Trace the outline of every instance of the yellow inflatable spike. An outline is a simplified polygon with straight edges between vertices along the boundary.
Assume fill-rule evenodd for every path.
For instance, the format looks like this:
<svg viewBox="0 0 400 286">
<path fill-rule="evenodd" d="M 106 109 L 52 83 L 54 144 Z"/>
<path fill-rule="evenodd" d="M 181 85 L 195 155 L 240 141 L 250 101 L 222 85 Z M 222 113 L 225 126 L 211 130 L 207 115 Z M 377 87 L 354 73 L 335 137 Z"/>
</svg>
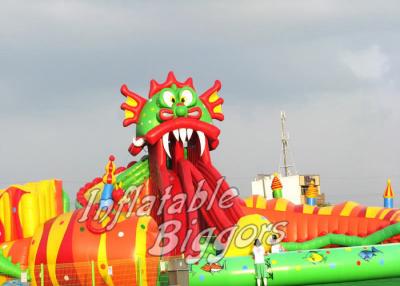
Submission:
<svg viewBox="0 0 400 286">
<path fill-rule="evenodd" d="M 115 166 L 114 162 L 115 158 L 113 155 L 110 155 L 109 160 L 105 168 L 105 174 L 103 177 L 103 183 L 106 184 L 114 184 L 116 180 L 115 175 Z"/>
</svg>

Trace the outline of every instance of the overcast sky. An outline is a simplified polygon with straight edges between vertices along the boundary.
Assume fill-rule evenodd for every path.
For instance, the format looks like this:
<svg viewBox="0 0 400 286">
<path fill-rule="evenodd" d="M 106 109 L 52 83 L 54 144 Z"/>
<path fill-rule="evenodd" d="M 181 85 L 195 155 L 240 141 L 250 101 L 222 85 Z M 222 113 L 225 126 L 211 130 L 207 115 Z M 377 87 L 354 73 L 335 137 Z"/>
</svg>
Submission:
<svg viewBox="0 0 400 286">
<path fill-rule="evenodd" d="M 0 189 L 10 184 L 50 178 L 63 179 L 66 190 L 74 197 L 78 188 L 102 173 L 109 154 L 116 154 L 118 165 L 124 165 L 133 159 L 127 152 L 135 128 L 122 128 L 123 112 L 118 108 L 124 98 L 118 93 L 122 83 L 127 83 L 130 88 L 146 96 L 151 78 L 162 82 L 170 69 L 182 80 L 191 75 L 199 93 L 204 91 L 217 79 L 222 80 L 225 121 L 217 124 L 222 130 L 220 147 L 212 153 L 215 164 L 231 185 L 238 186 L 244 197 L 251 193 L 251 181 L 257 173 L 271 173 L 278 170 L 280 154 L 280 110 L 287 112 L 291 151 L 299 173 L 316 173 L 321 175 L 321 189 L 332 203 L 351 200 L 370 205 L 382 205 L 387 177 L 392 178 L 394 190 L 400 193 L 399 147 L 400 99 L 400 3 L 396 1 L 231 1 L 2 1 L 0 5 L 0 161 Z"/>
</svg>

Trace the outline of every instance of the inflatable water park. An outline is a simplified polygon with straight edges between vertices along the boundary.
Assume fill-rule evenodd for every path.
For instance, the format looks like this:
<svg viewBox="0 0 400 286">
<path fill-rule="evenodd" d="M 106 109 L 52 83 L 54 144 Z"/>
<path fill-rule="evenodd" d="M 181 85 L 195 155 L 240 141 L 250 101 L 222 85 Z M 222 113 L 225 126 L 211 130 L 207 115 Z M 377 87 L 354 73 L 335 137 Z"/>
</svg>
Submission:
<svg viewBox="0 0 400 286">
<path fill-rule="evenodd" d="M 179 82 L 171 71 L 163 84 L 151 79 L 148 97 L 141 96 L 122 84 L 123 127 L 137 126 L 128 150 L 133 157 L 131 162 L 121 162 L 112 155 L 104 159 L 104 171 L 95 178 L 89 178 L 76 194 L 76 198 L 69 198 L 62 181 L 56 179 L 12 185 L 0 191 L 0 285 L 136 285 L 140 286 L 187 285 L 194 286 L 245 285 L 260 285 L 260 278 L 255 268 L 254 245 L 257 239 L 266 252 L 260 270 L 267 285 L 306 285 L 400 277 L 400 210 L 393 208 L 394 193 L 389 180 L 385 189 L 382 207 L 364 206 L 352 201 L 326 206 L 317 206 L 315 185 L 309 185 L 304 204 L 295 204 L 284 198 L 282 182 L 276 174 L 268 191 L 273 194 L 271 200 L 257 194 L 243 199 L 213 164 L 212 152 L 217 152 L 221 130 L 214 124 L 214 120 L 223 121 L 222 105 L 224 101 L 220 96 L 221 82 L 217 80 L 208 90 L 197 92 L 191 77 Z"/>
</svg>

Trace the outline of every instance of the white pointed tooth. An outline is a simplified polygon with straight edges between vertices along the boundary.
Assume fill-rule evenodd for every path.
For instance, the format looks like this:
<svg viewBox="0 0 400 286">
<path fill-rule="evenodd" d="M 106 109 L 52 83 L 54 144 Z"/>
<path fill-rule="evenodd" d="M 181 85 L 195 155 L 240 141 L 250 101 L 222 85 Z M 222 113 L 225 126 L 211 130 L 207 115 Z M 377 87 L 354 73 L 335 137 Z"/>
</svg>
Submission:
<svg viewBox="0 0 400 286">
<path fill-rule="evenodd" d="M 133 142 L 134 146 L 139 147 L 143 146 L 145 142 L 143 138 L 133 138 Z"/>
<path fill-rule="evenodd" d="M 179 129 L 180 137 L 181 141 L 184 143 L 186 143 L 186 129 L 182 128 Z"/>
<path fill-rule="evenodd" d="M 205 149 L 205 139 L 206 141 L 205 134 L 203 132 L 199 131 L 197 131 L 198 137 L 199 137 L 200 147 L 200 156 L 202 156 Z"/>
<path fill-rule="evenodd" d="M 187 139 L 189 142 L 193 133 L 193 129 L 187 129 Z"/>
<path fill-rule="evenodd" d="M 177 141 L 179 141 L 179 130 L 177 129 L 172 131 L 174 132 L 173 133 Z"/>
<path fill-rule="evenodd" d="M 169 158 L 171 158 L 171 154 L 169 148 L 169 133 L 165 133 L 167 134 L 164 134 L 162 138 L 163 142 L 163 146 L 165 151 Z"/>
</svg>

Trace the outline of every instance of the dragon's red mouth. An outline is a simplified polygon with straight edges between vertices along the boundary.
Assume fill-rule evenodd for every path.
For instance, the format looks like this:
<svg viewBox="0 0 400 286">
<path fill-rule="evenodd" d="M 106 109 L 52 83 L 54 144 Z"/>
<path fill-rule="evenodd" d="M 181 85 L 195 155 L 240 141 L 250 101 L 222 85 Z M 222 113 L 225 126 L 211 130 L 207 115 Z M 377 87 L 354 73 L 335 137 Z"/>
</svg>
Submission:
<svg viewBox="0 0 400 286">
<path fill-rule="evenodd" d="M 148 132 L 144 138 L 147 144 L 153 145 L 160 140 L 162 140 L 165 151 L 168 156 L 171 157 L 170 143 L 174 143 L 179 142 L 183 144 L 199 144 L 200 156 L 202 155 L 207 144 L 213 149 L 218 143 L 218 137 L 221 131 L 215 126 L 196 119 L 188 118 L 178 118 L 163 123 Z"/>
</svg>

